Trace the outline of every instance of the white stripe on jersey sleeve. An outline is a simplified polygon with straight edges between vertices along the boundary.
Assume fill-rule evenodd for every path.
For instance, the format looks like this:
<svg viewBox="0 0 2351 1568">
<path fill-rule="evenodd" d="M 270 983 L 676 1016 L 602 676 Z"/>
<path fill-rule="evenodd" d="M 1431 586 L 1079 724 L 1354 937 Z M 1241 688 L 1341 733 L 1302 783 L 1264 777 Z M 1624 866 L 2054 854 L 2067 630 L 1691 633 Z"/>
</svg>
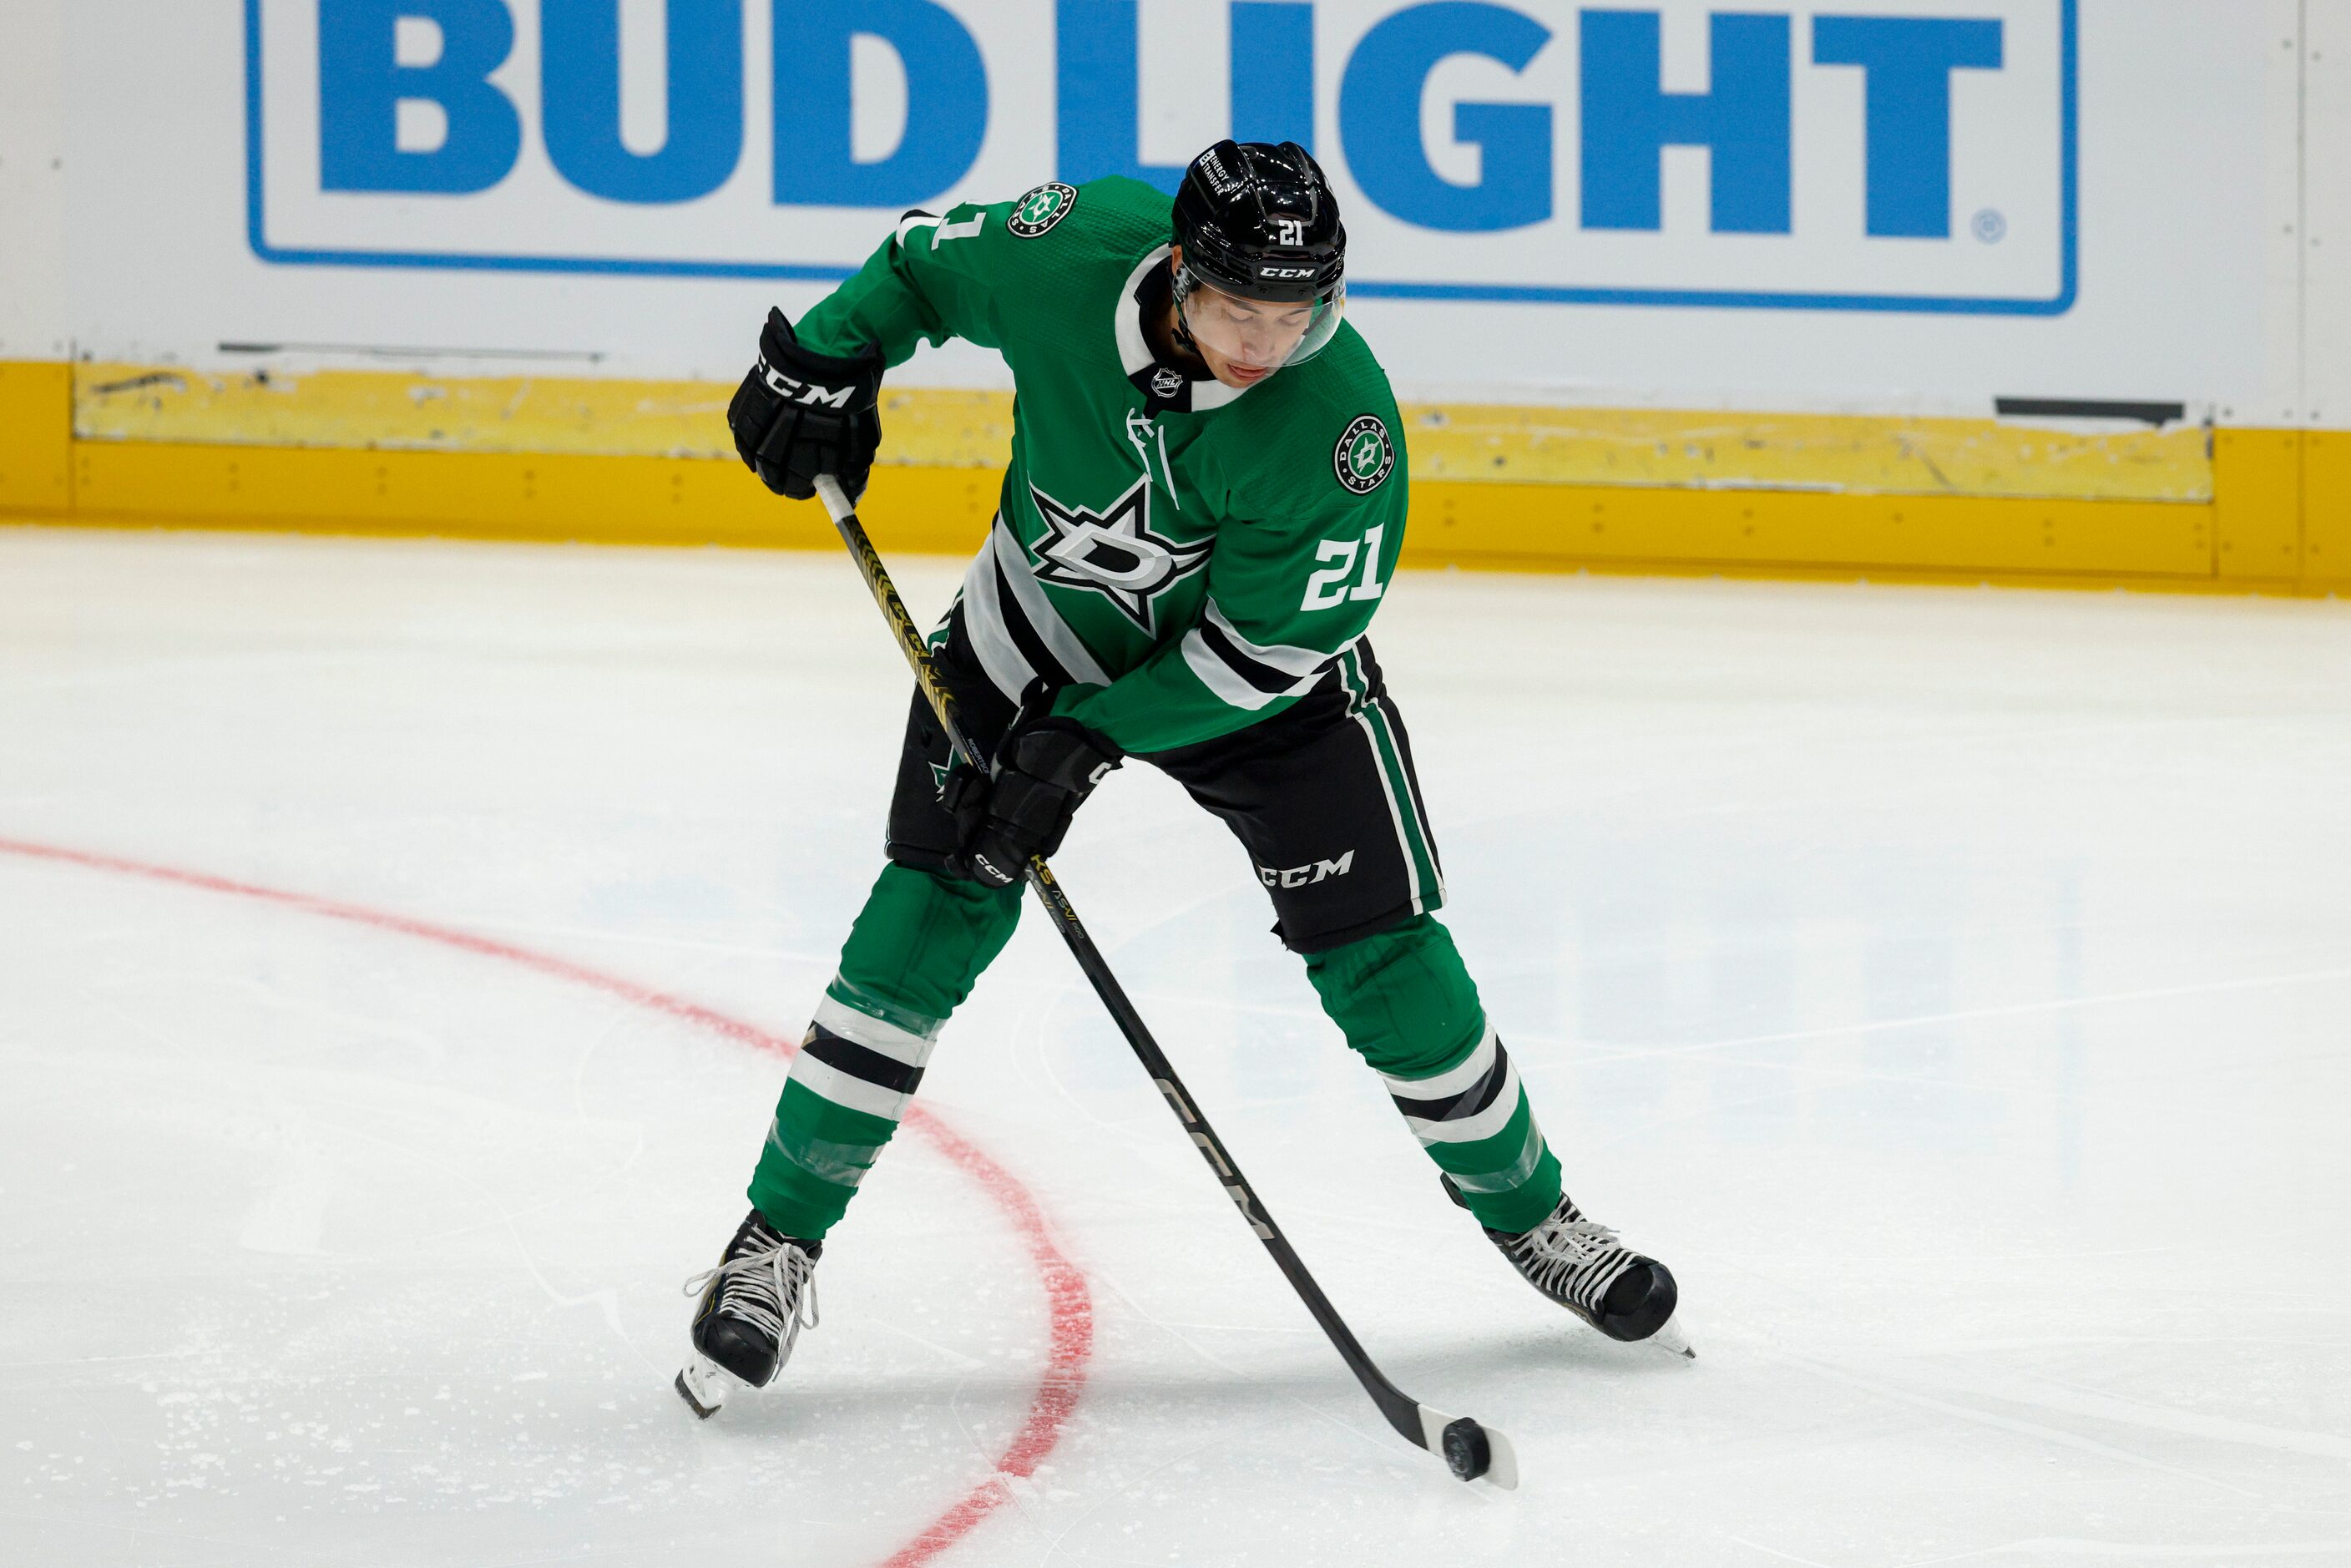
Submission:
<svg viewBox="0 0 2351 1568">
<path fill-rule="evenodd" d="M 1301 679 L 1320 674 L 1323 669 L 1353 645 L 1353 641 L 1331 653 L 1296 645 L 1257 643 L 1239 632 L 1224 614 L 1212 598 L 1204 606 L 1205 618 L 1246 655 L 1273 672 Z"/>
<path fill-rule="evenodd" d="M 1254 712 L 1282 697 L 1301 695 L 1314 686 L 1346 649 L 1332 653 L 1293 645 L 1256 643 L 1237 630 L 1212 599 L 1204 605 L 1204 617 L 1230 648 L 1211 642 L 1197 627 L 1187 632 L 1181 644 L 1185 662 L 1213 695 L 1233 706 Z"/>
<path fill-rule="evenodd" d="M 903 250 L 910 235 L 922 228 L 934 227 L 944 220 L 938 215 L 916 209 L 908 211 L 901 219 L 895 229 L 895 239 L 899 247 Z"/>
<path fill-rule="evenodd" d="M 1230 706 L 1255 712 L 1291 692 L 1261 690 L 1242 678 L 1217 652 L 1208 646 L 1197 628 L 1186 632 L 1181 643 L 1182 654 L 1187 665 L 1214 696 Z"/>
<path fill-rule="evenodd" d="M 990 549 L 1019 606 L 1046 648 L 1076 683 L 1107 686 L 1112 679 L 1059 613 L 1033 573 L 1027 554 L 1000 514 L 991 528 Z"/>
<path fill-rule="evenodd" d="M 975 558 L 963 582 L 965 628 L 986 676 L 1007 699 L 1016 704 L 1037 675 L 1006 628 L 998 591 L 998 570 L 993 550 L 983 549 Z"/>
</svg>

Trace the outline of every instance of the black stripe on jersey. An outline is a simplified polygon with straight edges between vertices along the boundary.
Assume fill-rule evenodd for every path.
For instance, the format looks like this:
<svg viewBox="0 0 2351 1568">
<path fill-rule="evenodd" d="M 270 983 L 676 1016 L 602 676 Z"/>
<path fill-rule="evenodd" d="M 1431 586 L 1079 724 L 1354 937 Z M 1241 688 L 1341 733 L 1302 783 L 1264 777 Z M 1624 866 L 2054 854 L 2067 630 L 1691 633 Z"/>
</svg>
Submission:
<svg viewBox="0 0 2351 1568">
<path fill-rule="evenodd" d="M 1205 645 L 1246 683 L 1256 690 L 1274 695 L 1287 695 L 1303 678 L 1320 679 L 1329 666 L 1321 667 L 1310 677 L 1302 677 L 1258 660 L 1242 650 L 1214 622 L 1204 619 L 1197 629 Z"/>
<path fill-rule="evenodd" d="M 1430 1122 L 1451 1122 L 1477 1114 L 1494 1104 L 1509 1074 L 1509 1058 L 1498 1038 L 1494 1062 L 1477 1082 L 1457 1095 L 1430 1099 L 1412 1099 L 1392 1094 L 1392 1100 L 1405 1116 Z"/>
<path fill-rule="evenodd" d="M 1034 626 L 1012 588 L 1002 564 L 994 558 L 994 543 L 989 541 L 990 564 L 998 579 L 997 600 L 1005 631 L 1030 667 L 1054 689 L 1075 684 L 1075 677 L 1059 662 Z"/>
<path fill-rule="evenodd" d="M 801 1046 L 813 1059 L 857 1079 L 896 1092 L 913 1093 L 923 1079 L 925 1069 L 910 1066 L 818 1027 L 813 1028 L 810 1039 Z"/>
</svg>

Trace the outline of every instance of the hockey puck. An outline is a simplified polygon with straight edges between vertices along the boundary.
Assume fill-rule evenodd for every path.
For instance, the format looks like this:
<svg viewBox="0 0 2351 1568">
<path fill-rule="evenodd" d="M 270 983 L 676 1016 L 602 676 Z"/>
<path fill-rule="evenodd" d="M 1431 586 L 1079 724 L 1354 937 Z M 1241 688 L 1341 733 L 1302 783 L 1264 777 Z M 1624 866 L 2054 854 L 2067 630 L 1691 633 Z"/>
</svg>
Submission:
<svg viewBox="0 0 2351 1568">
<path fill-rule="evenodd" d="M 1485 1430 L 1475 1419 L 1464 1416 L 1454 1420 L 1444 1428 L 1442 1436 L 1443 1457 L 1455 1476 L 1465 1482 L 1478 1479 L 1486 1474 L 1491 1463 L 1491 1451 Z"/>
</svg>

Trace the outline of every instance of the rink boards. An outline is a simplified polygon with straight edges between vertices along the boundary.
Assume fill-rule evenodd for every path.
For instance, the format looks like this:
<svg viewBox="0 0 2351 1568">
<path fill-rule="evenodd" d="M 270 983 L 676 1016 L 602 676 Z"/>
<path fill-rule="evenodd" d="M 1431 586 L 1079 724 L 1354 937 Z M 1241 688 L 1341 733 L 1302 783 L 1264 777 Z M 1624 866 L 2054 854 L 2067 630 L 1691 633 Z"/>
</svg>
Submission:
<svg viewBox="0 0 2351 1568">
<path fill-rule="evenodd" d="M 1423 567 L 1834 574 L 2319 591 L 2351 575 L 2351 433 L 1828 415 L 1739 415 L 1429 403 L 1405 407 L 1416 504 L 1405 562 Z M 0 511 L 59 520 L 637 543 L 831 548 L 831 529 L 817 508 L 777 502 L 716 448 L 727 387 L 716 383 L 494 382 L 351 371 L 266 383 L 161 367 L 0 365 Z M 883 415 L 898 461 L 879 467 L 867 513 L 881 541 L 900 549 L 967 552 L 994 512 L 1010 399 L 989 392 L 914 390 L 890 393 Z"/>
</svg>

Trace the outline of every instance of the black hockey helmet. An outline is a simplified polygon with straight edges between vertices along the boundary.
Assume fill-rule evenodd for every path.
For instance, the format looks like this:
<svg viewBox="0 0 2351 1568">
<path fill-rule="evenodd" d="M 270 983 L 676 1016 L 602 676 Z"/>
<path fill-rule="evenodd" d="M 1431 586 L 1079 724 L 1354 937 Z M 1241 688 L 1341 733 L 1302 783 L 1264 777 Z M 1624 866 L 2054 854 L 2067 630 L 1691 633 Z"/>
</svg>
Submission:
<svg viewBox="0 0 2351 1568">
<path fill-rule="evenodd" d="M 1240 299 L 1315 306 L 1313 325 L 1288 363 L 1308 357 L 1329 341 L 1343 312 L 1345 235 L 1335 197 L 1315 159 L 1296 142 L 1240 144 L 1228 138 L 1205 150 L 1187 167 L 1174 203 L 1174 236 L 1184 256 L 1174 284 L 1179 303 L 1202 284 Z"/>
</svg>

